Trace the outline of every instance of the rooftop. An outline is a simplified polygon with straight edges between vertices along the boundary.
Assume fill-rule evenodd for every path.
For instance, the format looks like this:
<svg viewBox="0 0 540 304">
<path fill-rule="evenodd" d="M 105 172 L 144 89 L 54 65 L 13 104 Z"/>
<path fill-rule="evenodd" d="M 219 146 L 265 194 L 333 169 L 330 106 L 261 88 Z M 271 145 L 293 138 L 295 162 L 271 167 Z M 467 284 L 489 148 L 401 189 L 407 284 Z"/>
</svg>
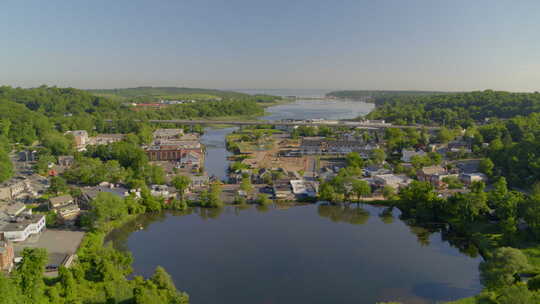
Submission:
<svg viewBox="0 0 540 304">
<path fill-rule="evenodd" d="M 34 215 L 27 215 L 23 217 L 20 217 L 15 221 L 5 223 L 4 225 L 0 227 L 0 231 L 15 231 L 24 230 L 29 224 L 33 224 L 39 222 L 43 217 L 44 219 L 44 215 L 36 214 L 32 214 Z"/>
</svg>

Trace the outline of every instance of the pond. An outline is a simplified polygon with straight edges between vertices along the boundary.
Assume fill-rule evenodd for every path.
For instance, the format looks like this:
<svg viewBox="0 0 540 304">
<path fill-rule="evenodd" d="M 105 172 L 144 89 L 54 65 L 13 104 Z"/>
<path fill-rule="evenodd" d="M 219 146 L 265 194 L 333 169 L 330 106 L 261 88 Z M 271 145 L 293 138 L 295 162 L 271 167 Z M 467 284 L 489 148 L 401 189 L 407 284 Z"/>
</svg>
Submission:
<svg viewBox="0 0 540 304">
<path fill-rule="evenodd" d="M 449 237 L 439 231 L 431 233 L 425 229 L 408 225 L 398 218 L 397 211 L 387 212 L 381 207 L 351 205 L 347 207 L 316 204 L 287 208 L 250 208 L 242 210 L 235 207 L 227 207 L 221 210 L 211 209 L 196 210 L 190 214 L 172 214 L 146 215 L 109 235 L 117 247 L 133 252 L 135 274 L 151 275 L 157 265 L 161 265 L 171 274 L 178 288 L 190 294 L 192 304 L 232 303 L 237 304 L 292 304 L 343 303 L 360 304 L 394 300 L 409 304 L 433 303 L 474 295 L 480 291 L 478 265 L 481 259 L 464 254 L 445 240 Z M 293 103 L 268 108 L 264 119 L 345 119 L 367 114 L 374 106 L 363 102 L 323 100 L 299 100 Z M 225 136 L 236 128 L 209 128 L 201 139 L 207 150 L 205 169 L 211 174 L 224 180 L 228 166 Z M 461 248 L 467 248 L 469 244 L 455 244 Z M 283 94 L 300 96 L 293 92 Z M 145 229 L 137 230 L 141 224 Z"/>
<path fill-rule="evenodd" d="M 252 207 L 243 210 L 229 206 L 222 210 L 198 209 L 190 214 L 174 214 L 146 215 L 111 235 L 117 246 L 133 252 L 135 274 L 150 276 L 157 265 L 161 265 L 171 274 L 178 288 L 189 293 L 193 304 L 229 303 L 242 304 L 262 304 L 371 303 L 394 300 L 415 304 L 432 303 L 474 295 L 480 291 L 478 272 L 479 257 L 471 258 L 442 240 L 441 232 L 431 233 L 425 229 L 407 225 L 398 218 L 398 211 L 386 212 L 384 208 L 365 205 L 336 206 L 313 204 L 282 209 L 271 207 L 263 209 Z M 141 224 L 144 230 L 136 230 Z"/>
</svg>

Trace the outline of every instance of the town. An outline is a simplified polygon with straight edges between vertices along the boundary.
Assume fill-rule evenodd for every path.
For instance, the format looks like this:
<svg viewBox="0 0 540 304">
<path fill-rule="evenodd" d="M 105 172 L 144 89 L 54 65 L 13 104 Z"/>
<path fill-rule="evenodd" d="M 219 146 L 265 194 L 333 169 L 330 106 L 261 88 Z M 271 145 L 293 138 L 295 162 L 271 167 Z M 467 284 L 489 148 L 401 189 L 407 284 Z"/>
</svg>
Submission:
<svg viewBox="0 0 540 304">
<path fill-rule="evenodd" d="M 175 200 L 182 199 L 190 206 L 198 206 L 208 192 L 218 191 L 217 204 L 267 204 L 273 201 L 278 204 L 305 203 L 320 201 L 380 201 L 391 198 L 414 180 L 430 182 L 441 197 L 448 197 L 458 192 L 466 193 L 470 184 L 478 181 L 487 182 L 486 167 L 482 159 L 474 158 L 470 143 L 459 133 L 451 140 L 441 139 L 436 130 L 409 129 L 406 133 L 396 135 L 384 128 L 369 128 L 353 125 L 328 128 L 335 122 L 322 120 L 296 121 L 289 120 L 287 125 L 264 125 L 242 126 L 226 137 L 227 148 L 231 153 L 227 178 L 221 180 L 205 171 L 205 147 L 201 142 L 201 133 L 189 132 L 189 126 L 178 126 L 171 128 L 156 127 L 152 132 L 151 139 L 140 147 L 151 165 L 156 167 L 163 176 L 155 183 L 149 185 L 150 194 L 166 204 L 172 205 Z M 79 181 L 66 185 L 66 177 L 79 164 L 78 155 L 100 150 L 130 139 L 126 134 L 90 134 L 84 130 L 72 130 L 65 133 L 72 141 L 74 155 L 62 155 L 46 161 L 44 170 L 38 171 L 39 155 L 36 150 L 23 150 L 10 155 L 16 172 L 13 178 L 0 185 L 0 232 L 2 236 L 1 269 L 10 272 L 25 247 L 47 247 L 49 254 L 47 273 L 53 276 L 60 266 L 69 267 L 84 234 L 80 220 L 92 207 L 92 202 L 101 193 L 108 193 L 123 199 L 129 197 L 141 199 L 141 188 L 130 185 L 121 179 L 114 181 L 110 179 L 98 180 L 93 185 Z M 425 138 L 402 150 L 394 144 L 396 137 L 412 136 Z M 183 176 L 190 184 L 183 188 L 175 187 L 176 176 Z M 321 125 L 305 126 L 309 122 L 316 122 Z M 366 123 L 385 124 L 384 120 Z"/>
</svg>

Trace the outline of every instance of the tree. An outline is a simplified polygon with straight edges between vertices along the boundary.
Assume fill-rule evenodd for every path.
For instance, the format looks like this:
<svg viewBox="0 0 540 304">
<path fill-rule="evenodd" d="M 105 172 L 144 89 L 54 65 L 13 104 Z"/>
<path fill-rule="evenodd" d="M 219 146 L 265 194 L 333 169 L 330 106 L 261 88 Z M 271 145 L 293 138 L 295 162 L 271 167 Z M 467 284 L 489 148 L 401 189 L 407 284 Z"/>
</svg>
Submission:
<svg viewBox="0 0 540 304">
<path fill-rule="evenodd" d="M 362 180 L 353 180 L 352 183 L 352 191 L 356 196 L 358 201 L 362 197 L 371 194 L 371 188 L 369 184 L 366 181 Z"/>
<path fill-rule="evenodd" d="M 257 203 L 260 205 L 268 205 L 272 203 L 272 202 L 268 197 L 268 196 L 262 193 L 259 193 L 257 197 Z"/>
<path fill-rule="evenodd" d="M 490 158 L 485 158 L 481 160 L 479 164 L 479 170 L 483 173 L 490 177 L 493 176 L 494 163 L 493 162 Z"/>
<path fill-rule="evenodd" d="M 364 161 L 358 152 L 352 152 L 346 155 L 346 160 L 347 166 L 361 168 L 364 166 Z"/>
<path fill-rule="evenodd" d="M 540 237 L 540 195 L 535 193 L 525 202 L 525 206 L 523 214 L 524 219 L 530 229 L 536 237 Z"/>
<path fill-rule="evenodd" d="M 382 164 L 385 160 L 386 158 L 386 154 L 384 150 L 379 148 L 372 150 L 372 157 L 375 163 L 380 164 Z"/>
<path fill-rule="evenodd" d="M 108 222 L 122 218 L 128 214 L 128 209 L 126 205 L 124 200 L 116 195 L 106 192 L 100 192 L 94 200 L 90 203 L 91 209 L 89 216 L 92 226 L 99 227 L 103 224 Z"/>
<path fill-rule="evenodd" d="M 58 195 L 67 192 L 69 189 L 66 180 L 61 177 L 57 176 L 53 176 L 50 181 L 50 186 L 47 191 L 56 195 Z"/>
<path fill-rule="evenodd" d="M 240 185 L 240 189 L 246 192 L 249 192 L 253 190 L 253 186 L 249 177 L 242 177 L 242 179 Z"/>
<path fill-rule="evenodd" d="M 65 136 L 59 133 L 55 132 L 49 132 L 42 137 L 42 142 L 43 146 L 47 148 L 51 153 L 51 154 L 56 156 L 61 155 L 71 154 L 73 151 L 74 142 L 73 137 Z"/>
<path fill-rule="evenodd" d="M 183 175 L 177 175 L 172 179 L 171 184 L 175 187 L 179 194 L 181 199 L 183 200 L 184 198 L 185 193 L 191 183 L 191 179 L 187 176 Z"/>
<path fill-rule="evenodd" d="M 24 304 L 24 298 L 19 287 L 15 284 L 14 280 L 12 280 L 7 277 L 2 273 L 0 273 L 0 304 Z"/>
<path fill-rule="evenodd" d="M 328 182 L 325 182 L 320 185 L 319 195 L 319 199 L 332 202 L 336 199 L 336 192 L 332 184 Z"/>
<path fill-rule="evenodd" d="M 536 296 L 528 289 L 526 285 L 517 285 L 513 286 L 507 287 L 500 291 L 500 295 L 497 299 L 497 304 L 537 304 L 539 299 L 538 296 Z"/>
<path fill-rule="evenodd" d="M 5 152 L 0 146 L 0 183 L 4 181 L 10 179 L 13 174 L 13 165 L 9 157 L 7 152 Z"/>
<path fill-rule="evenodd" d="M 382 190 L 383 196 L 386 200 L 394 200 L 398 198 L 397 195 L 397 191 L 392 187 L 388 185 L 387 185 L 383 187 L 383 192 Z"/>
<path fill-rule="evenodd" d="M 454 137 L 454 133 L 445 127 L 442 127 L 439 131 L 437 135 L 437 138 L 439 142 L 443 143 L 447 143 L 453 139 Z"/>
<path fill-rule="evenodd" d="M 223 203 L 221 199 L 221 191 L 222 193 L 221 185 L 218 183 L 211 183 L 209 191 L 203 191 L 203 193 L 201 193 L 201 199 L 200 197 L 202 207 L 217 208 L 222 207 Z"/>
<path fill-rule="evenodd" d="M 22 262 L 17 267 L 15 275 L 14 273 L 16 283 L 21 289 L 22 293 L 28 301 L 24 301 L 28 303 L 44 304 L 48 302 L 45 296 L 45 284 L 42 276 L 47 260 L 47 253 L 45 249 L 37 248 L 25 248 L 22 253 Z"/>
<path fill-rule="evenodd" d="M 529 267 L 527 258 L 520 250 L 509 247 L 496 248 L 490 258 L 480 263 L 481 282 L 486 288 L 494 290 L 510 286 L 511 285 L 518 281 L 518 274 L 528 269 Z"/>
</svg>

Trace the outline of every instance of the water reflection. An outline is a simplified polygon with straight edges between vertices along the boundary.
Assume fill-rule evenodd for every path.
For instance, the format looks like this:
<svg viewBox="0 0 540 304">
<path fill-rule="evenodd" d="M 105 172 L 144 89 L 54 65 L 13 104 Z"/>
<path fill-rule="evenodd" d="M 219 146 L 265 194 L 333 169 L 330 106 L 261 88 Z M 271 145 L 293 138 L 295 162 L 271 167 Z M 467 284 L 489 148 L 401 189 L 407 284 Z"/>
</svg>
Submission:
<svg viewBox="0 0 540 304">
<path fill-rule="evenodd" d="M 365 224 L 368 220 L 370 216 L 369 212 L 362 208 L 360 204 L 347 204 L 335 205 L 324 203 L 318 204 L 318 215 L 324 218 L 329 218 L 333 222 L 342 222 L 356 225 L 360 225 Z"/>
<path fill-rule="evenodd" d="M 237 205 L 218 209 L 193 208 L 184 212 L 173 212 L 143 215 L 109 235 L 116 248 L 132 251 L 135 259 L 134 268 L 136 274 L 149 275 L 157 265 L 162 265 L 170 272 L 177 285 L 191 295 L 194 303 L 237 303 L 241 304 L 262 303 L 260 296 L 264 294 L 269 303 L 374 303 L 378 301 L 400 300 L 405 303 L 434 303 L 440 299 L 449 300 L 472 295 L 479 290 L 477 266 L 480 259 L 467 258 L 449 245 L 446 238 L 451 235 L 440 228 L 429 229 L 407 224 L 399 219 L 399 210 L 354 203 L 335 205 L 320 203 L 313 204 L 278 206 Z M 457 241 L 463 251 L 471 247 Z M 336 282 L 328 289 L 328 282 Z"/>
</svg>

